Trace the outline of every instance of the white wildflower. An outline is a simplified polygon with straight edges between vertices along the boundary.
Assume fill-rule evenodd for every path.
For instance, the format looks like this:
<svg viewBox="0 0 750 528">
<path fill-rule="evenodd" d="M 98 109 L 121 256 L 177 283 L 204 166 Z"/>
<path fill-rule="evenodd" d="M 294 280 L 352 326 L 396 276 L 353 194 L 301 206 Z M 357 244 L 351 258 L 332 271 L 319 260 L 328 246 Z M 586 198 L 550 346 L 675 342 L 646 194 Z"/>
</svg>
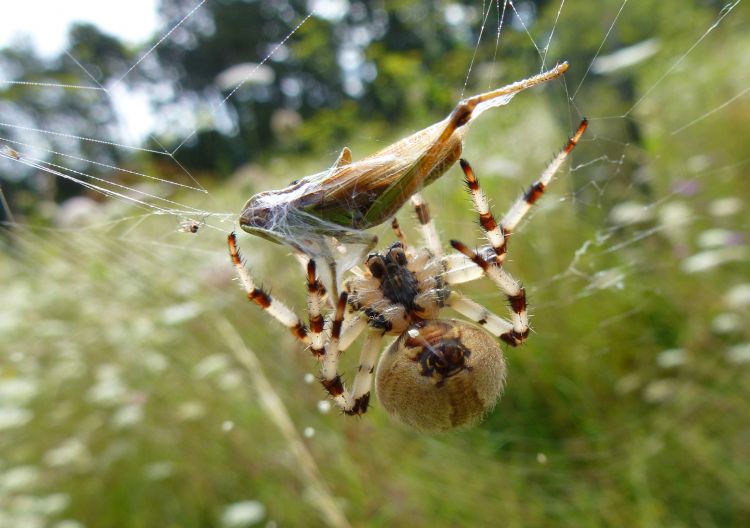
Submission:
<svg viewBox="0 0 750 528">
<path fill-rule="evenodd" d="M 681 238 L 692 219 L 692 211 L 685 202 L 679 201 L 672 201 L 665 204 L 659 208 L 658 213 L 659 221 L 666 235 L 673 239 L 677 239 Z"/>
<path fill-rule="evenodd" d="M 177 325 L 193 319 L 201 314 L 203 310 L 202 306 L 196 302 L 188 302 L 169 306 L 162 313 L 162 319 L 166 325 Z"/>
<path fill-rule="evenodd" d="M 688 257 L 681 262 L 680 267 L 684 273 L 694 273 L 706 271 L 728 262 L 746 260 L 748 257 L 748 251 L 746 247 L 742 246 L 728 246 L 717 249 L 704 251 Z"/>
<path fill-rule="evenodd" d="M 81 439 L 73 437 L 65 440 L 58 446 L 47 451 L 43 456 L 44 463 L 51 467 L 61 467 L 70 466 L 83 467 L 88 465 L 91 461 L 91 455 L 87 447 Z"/>
<path fill-rule="evenodd" d="M 644 388 L 643 397 L 648 403 L 662 403 L 672 398 L 677 389 L 677 385 L 675 381 L 667 379 L 662 379 L 653 381 Z"/>
<path fill-rule="evenodd" d="M 670 368 L 682 365 L 685 361 L 685 350 L 678 348 L 661 351 L 656 357 L 656 361 L 659 366 L 663 368 Z"/>
<path fill-rule="evenodd" d="M 19 407 L 1 406 L 0 409 L 0 431 L 6 429 L 14 428 L 22 426 L 28 423 L 33 418 L 33 414 L 30 410 Z"/>
<path fill-rule="evenodd" d="M 724 300 L 728 307 L 734 309 L 741 309 L 750 306 L 750 283 L 742 283 L 731 288 L 724 296 Z"/>
<path fill-rule="evenodd" d="M 647 222 L 653 218 L 653 211 L 647 206 L 637 202 L 622 202 L 612 207 L 609 214 L 609 220 L 612 224 L 619 225 L 628 225 Z"/>
<path fill-rule="evenodd" d="M 109 406 L 117 405 L 123 402 L 127 395 L 127 388 L 120 377 L 120 370 L 117 365 L 107 364 L 103 364 L 97 370 L 97 382 L 90 389 L 87 394 L 87 399 L 92 402 L 102 405 Z"/>
<path fill-rule="evenodd" d="M 27 404 L 37 394 L 37 384 L 32 380 L 21 378 L 10 378 L 8 379 L 0 379 L 0 402 L 6 405 L 10 404 L 20 406 Z"/>
<path fill-rule="evenodd" d="M 219 377 L 218 384 L 221 389 L 230 392 L 238 390 L 243 384 L 243 379 L 242 375 L 238 372 L 234 371 L 230 371 L 224 373 Z"/>
<path fill-rule="evenodd" d="M 128 404 L 119 408 L 112 417 L 112 424 L 117 428 L 129 428 L 141 422 L 143 418 L 143 409 L 142 405 L 136 404 Z"/>
<path fill-rule="evenodd" d="M 221 521 L 222 525 L 226 528 L 240 528 L 253 525 L 261 521 L 266 516 L 266 510 L 263 504 L 257 501 L 251 500 L 231 504 L 226 507 L 223 513 Z"/>
<path fill-rule="evenodd" d="M 698 246 L 704 249 L 714 248 L 732 245 L 737 238 L 736 232 L 727 229 L 715 228 L 701 232 L 698 236 L 697 241 Z"/>
<path fill-rule="evenodd" d="M 144 468 L 144 472 L 147 479 L 155 481 L 166 479 L 174 474 L 174 463 L 167 461 L 161 461 L 150 464 Z"/>
<path fill-rule="evenodd" d="M 711 327 L 713 331 L 719 334 L 729 334 L 737 332 L 742 329 L 742 318 L 736 313 L 729 312 L 717 315 L 711 322 Z"/>
<path fill-rule="evenodd" d="M 203 403 L 196 401 L 188 401 L 190 402 L 185 402 L 178 407 L 177 414 L 178 419 L 185 421 L 195 421 L 204 417 L 206 413 L 206 409 Z"/>
<path fill-rule="evenodd" d="M 743 207 L 743 201 L 738 197 L 727 197 L 712 201 L 709 205 L 708 209 L 710 214 L 717 217 L 721 217 L 730 216 L 739 213 Z"/>
<path fill-rule="evenodd" d="M 0 489 L 7 493 L 28 490 L 32 488 L 39 483 L 41 473 L 37 467 L 30 465 L 23 465 L 10 468 L 0 474 Z"/>
<path fill-rule="evenodd" d="M 143 354 L 141 359 L 144 366 L 149 372 L 156 374 L 164 372 L 169 366 L 169 360 L 163 355 L 154 351 L 148 351 Z"/>
<path fill-rule="evenodd" d="M 224 370 L 228 368 L 230 362 L 228 356 L 224 354 L 217 354 L 208 355 L 193 367 L 193 376 L 197 379 L 203 379 L 224 371 Z"/>
<path fill-rule="evenodd" d="M 69 519 L 65 519 L 56 522 L 52 524 L 52 528 L 86 528 L 83 524 L 77 521 Z"/>
<path fill-rule="evenodd" d="M 727 350 L 726 355 L 727 360 L 731 363 L 737 364 L 742 363 L 746 363 L 750 362 L 750 342 L 745 342 L 731 347 Z"/>
</svg>

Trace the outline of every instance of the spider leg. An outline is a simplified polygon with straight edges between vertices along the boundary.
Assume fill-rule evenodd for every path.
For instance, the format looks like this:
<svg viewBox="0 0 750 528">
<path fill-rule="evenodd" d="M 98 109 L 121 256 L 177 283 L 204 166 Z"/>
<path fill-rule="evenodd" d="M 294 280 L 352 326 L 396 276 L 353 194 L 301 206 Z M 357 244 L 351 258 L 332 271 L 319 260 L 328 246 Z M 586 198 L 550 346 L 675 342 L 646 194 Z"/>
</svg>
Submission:
<svg viewBox="0 0 750 528">
<path fill-rule="evenodd" d="M 501 265 L 504 261 L 507 248 L 506 243 L 506 231 L 502 225 L 498 225 L 491 211 L 489 201 L 479 185 L 479 183 L 469 163 L 465 159 L 460 159 L 460 165 L 465 175 L 465 181 L 471 196 L 474 207 L 479 214 L 480 224 L 486 235 L 497 257 L 498 261 Z"/>
<path fill-rule="evenodd" d="M 346 350 L 359 336 L 367 326 L 367 319 L 357 312 L 352 312 L 355 314 L 349 319 L 345 319 L 345 325 L 340 336 L 339 347 L 341 351 Z"/>
<path fill-rule="evenodd" d="M 321 358 L 325 352 L 324 336 L 324 318 L 321 312 L 324 305 L 325 288 L 317 277 L 316 270 L 316 262 L 311 258 L 307 263 L 307 280 L 308 300 L 307 298 L 308 309 L 311 349 L 312 354 L 317 358 Z"/>
<path fill-rule="evenodd" d="M 397 240 L 402 244 L 404 248 L 408 248 L 408 242 L 405 235 L 401 229 L 398 221 L 396 217 L 394 216 L 391 222 L 391 227 Z"/>
<path fill-rule="evenodd" d="M 543 172 L 539 179 L 534 182 L 529 188 L 511 207 L 500 222 L 506 238 L 514 230 L 522 219 L 528 212 L 536 201 L 540 198 L 562 164 L 576 145 L 586 129 L 588 125 L 588 121 L 583 119 L 574 134 L 560 152 L 550 163 Z"/>
<path fill-rule="evenodd" d="M 456 291 L 452 291 L 449 297 L 446 301 L 446 305 L 452 308 L 464 316 L 480 325 L 492 334 L 514 347 L 520 343 L 514 338 L 514 324 L 500 317 L 489 310 L 485 307 L 475 302 Z"/>
<path fill-rule="evenodd" d="M 367 335 L 361 352 L 359 366 L 352 385 L 352 401 L 344 411 L 346 414 L 355 415 L 364 414 L 367 410 L 369 402 L 375 365 L 384 335 L 382 331 L 371 330 Z"/>
<path fill-rule="evenodd" d="M 455 253 L 442 257 L 446 270 L 443 276 L 444 281 L 449 285 L 456 285 L 480 279 L 484 274 L 481 268 L 477 267 L 472 261 L 462 254 Z M 492 251 L 492 248 L 486 246 L 479 249 L 481 250 L 488 250 Z"/>
<path fill-rule="evenodd" d="M 459 241 L 451 240 L 452 247 L 473 261 L 498 287 L 507 297 L 510 304 L 511 312 L 512 330 L 507 337 L 500 336 L 503 340 L 514 346 L 520 344 L 529 334 L 527 307 L 525 289 L 507 272 L 496 262 L 491 262 Z"/>
<path fill-rule="evenodd" d="M 321 371 L 321 383 L 338 407 L 342 409 L 346 409 L 348 404 L 351 400 L 351 396 L 344 386 L 340 375 L 338 372 L 339 348 L 340 336 L 347 304 L 348 293 L 345 291 L 340 294 L 331 328 L 331 335 L 323 357 Z"/>
<path fill-rule="evenodd" d="M 253 278 L 244 266 L 237 242 L 235 233 L 231 232 L 228 237 L 228 243 L 230 255 L 248 299 L 252 301 L 283 325 L 287 327 L 296 338 L 306 344 L 311 343 L 307 328 L 299 317 L 289 308 L 278 300 L 272 298 L 271 295 L 255 284 Z"/>
<path fill-rule="evenodd" d="M 321 382 L 337 406 L 345 413 L 351 415 L 357 415 L 365 413 L 368 407 L 374 367 L 382 340 L 383 332 L 374 330 L 369 332 L 362 349 L 359 368 L 354 380 L 351 392 L 347 390 L 338 371 L 341 339 L 341 331 L 348 298 L 347 292 L 341 292 L 331 328 L 331 336 L 323 358 L 323 364 L 321 370 Z"/>
<path fill-rule="evenodd" d="M 435 224 L 431 217 L 428 204 L 425 202 L 420 193 L 416 193 L 410 198 L 420 225 L 423 242 L 436 257 L 442 256 L 442 248 Z"/>
</svg>

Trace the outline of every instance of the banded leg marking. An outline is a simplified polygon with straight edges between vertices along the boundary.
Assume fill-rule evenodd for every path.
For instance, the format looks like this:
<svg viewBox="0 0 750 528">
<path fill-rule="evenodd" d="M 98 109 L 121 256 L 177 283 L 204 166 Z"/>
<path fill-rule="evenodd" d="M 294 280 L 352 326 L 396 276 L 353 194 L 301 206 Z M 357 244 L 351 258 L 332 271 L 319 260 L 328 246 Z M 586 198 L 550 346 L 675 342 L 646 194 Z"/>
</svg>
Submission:
<svg viewBox="0 0 750 528">
<path fill-rule="evenodd" d="M 491 263 L 459 241 L 451 240 L 452 247 L 472 260 L 477 266 L 481 268 L 484 274 L 489 277 L 506 296 L 510 304 L 512 327 L 510 335 L 500 336 L 502 340 L 514 346 L 520 344 L 529 334 L 527 307 L 525 289 L 508 273 L 501 267 L 494 263 Z"/>
<path fill-rule="evenodd" d="M 420 193 L 416 193 L 410 198 L 420 225 L 423 240 L 428 249 L 437 257 L 442 256 L 442 248 L 435 224 L 431 217 L 428 204 L 423 199 Z"/>
<path fill-rule="evenodd" d="M 522 196 L 518 198 L 505 215 L 501 221 L 501 225 L 506 235 L 509 235 L 517 226 L 522 219 L 543 194 L 562 164 L 576 145 L 585 131 L 588 125 L 588 121 L 583 119 L 573 136 L 569 139 L 566 145 L 550 163 L 544 171 L 538 180 L 534 182 Z"/>
<path fill-rule="evenodd" d="M 299 317 L 287 306 L 274 298 L 260 287 L 256 285 L 252 277 L 245 267 L 236 239 L 236 235 L 233 231 L 228 237 L 228 245 L 231 258 L 248 298 L 262 309 L 267 311 L 272 317 L 288 328 L 296 338 L 306 344 L 311 343 L 307 328 Z"/>
</svg>

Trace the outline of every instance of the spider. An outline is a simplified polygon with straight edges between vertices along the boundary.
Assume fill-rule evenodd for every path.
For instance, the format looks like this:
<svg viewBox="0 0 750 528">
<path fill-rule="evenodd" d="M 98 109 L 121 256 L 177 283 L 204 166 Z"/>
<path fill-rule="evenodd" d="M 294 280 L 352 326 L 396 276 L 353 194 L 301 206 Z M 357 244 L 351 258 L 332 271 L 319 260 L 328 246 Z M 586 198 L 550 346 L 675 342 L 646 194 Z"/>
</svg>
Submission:
<svg viewBox="0 0 750 528">
<path fill-rule="evenodd" d="M 367 256 L 363 269 L 354 268 L 344 284 L 338 299 L 327 299 L 326 291 L 317 274 L 315 259 L 306 261 L 309 327 L 288 307 L 257 286 L 244 265 L 234 232 L 228 238 L 230 254 L 248 298 L 289 329 L 296 338 L 308 347 L 321 366 L 320 382 L 339 409 L 349 415 L 361 415 L 367 411 L 374 377 L 379 401 L 387 413 L 404 424 L 421 431 L 442 431 L 475 425 L 492 409 L 503 391 L 506 373 L 505 359 L 498 340 L 515 347 L 523 343 L 530 333 L 525 288 L 504 269 L 509 236 L 540 197 L 587 127 L 585 118 L 573 136 L 541 175 L 511 207 L 499 223 L 495 220 L 488 202 L 469 163 L 461 158 L 460 165 L 483 231 L 490 245 L 475 251 L 455 239 L 449 242 L 457 252 L 445 256 L 428 207 L 418 192 L 411 199 L 420 227 L 423 246 L 413 246 L 408 243 L 395 217 L 391 224 L 397 240 L 385 249 Z M 486 276 L 509 301 L 510 320 L 504 319 L 456 291 L 453 286 L 475 280 Z M 339 356 L 358 336 L 366 331 L 356 375 L 350 389 L 345 386 L 339 371 Z M 447 306 L 472 321 L 439 318 L 440 310 Z M 376 362 L 385 336 L 397 336 L 382 354 L 376 370 Z M 324 315 L 327 306 L 334 303 L 328 315 Z"/>
</svg>

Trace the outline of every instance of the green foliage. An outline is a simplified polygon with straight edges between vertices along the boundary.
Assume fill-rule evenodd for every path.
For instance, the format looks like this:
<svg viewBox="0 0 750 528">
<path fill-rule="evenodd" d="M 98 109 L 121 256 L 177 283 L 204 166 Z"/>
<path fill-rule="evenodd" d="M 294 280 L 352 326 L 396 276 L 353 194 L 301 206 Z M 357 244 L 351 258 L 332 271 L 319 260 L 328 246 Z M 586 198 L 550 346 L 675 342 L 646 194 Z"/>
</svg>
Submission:
<svg viewBox="0 0 750 528">
<path fill-rule="evenodd" d="M 354 526 L 747 526 L 750 522 L 750 437 L 749 308 L 747 302 L 747 256 L 697 271 L 687 264 L 720 251 L 745 248 L 748 224 L 747 132 L 750 110 L 746 95 L 722 110 L 720 106 L 747 87 L 747 14 L 738 11 L 705 39 L 673 74 L 664 75 L 718 15 L 717 3 L 629 2 L 602 54 L 656 35 L 661 46 L 655 56 L 615 75 L 589 74 L 573 104 L 556 90 L 517 98 L 511 106 L 482 115 L 468 135 L 465 152 L 499 215 L 543 166 L 579 117 L 577 109 L 594 118 L 571 166 L 550 188 L 529 222 L 511 237 L 508 268 L 528 289 L 534 331 L 525 347 L 507 350 L 510 378 L 503 400 L 479 428 L 444 436 L 419 435 L 392 425 L 377 404 L 360 420 L 316 410 L 323 388 L 302 381 L 318 367 L 307 351 L 244 299 L 224 250 L 227 223 L 214 222 L 194 235 L 178 232 L 177 219 L 132 209 L 117 201 L 99 206 L 92 226 L 51 231 L 30 220 L 2 231 L 0 334 L 0 524 L 66 527 L 56 522 L 71 518 L 87 526 L 221 526 L 226 505 L 254 499 L 267 508 L 263 521 L 285 526 L 324 526 L 291 448 L 261 404 L 253 376 L 234 358 L 218 323 L 229 320 L 256 354 L 298 431 L 315 431 L 305 442 L 343 511 Z M 234 212 L 251 192 L 276 187 L 329 165 L 344 143 L 359 157 L 442 117 L 459 96 L 474 44 L 444 29 L 440 17 L 416 1 L 390 2 L 385 12 L 389 30 L 364 50 L 379 72 L 358 99 L 343 94 L 333 52 L 323 51 L 338 37 L 328 21 L 312 20 L 291 42 L 289 64 L 272 63 L 282 74 L 316 81 L 325 97 L 294 106 L 278 91 L 265 101 L 257 86 L 232 103 L 239 119 L 250 122 L 233 138 L 208 128 L 179 156 L 209 189 L 210 206 L 186 192 L 169 195 L 177 203 Z M 187 28 L 182 46 L 164 49 L 160 79 L 173 79 L 201 95 L 222 67 L 261 56 L 291 29 L 302 10 L 274 25 L 273 2 L 246 2 L 242 17 L 232 15 L 236 2 L 208 2 L 233 36 Z M 568 96 L 575 90 L 622 1 L 592 3 L 566 1 L 548 59 L 569 58 Z M 29 123 L 102 138 L 112 110 L 88 99 L 85 92 L 65 92 L 46 102 L 14 85 L 3 88 L 4 104 L 29 111 Z M 305 306 L 303 274 L 287 250 L 244 235 L 239 240 L 255 276 L 301 314 Z M 443 238 L 475 242 L 478 230 L 456 168 L 426 191 Z M 539 63 L 522 30 L 506 30 L 489 81 L 477 63 L 468 89 L 528 75 Z M 105 72 L 101 80 L 122 75 L 134 52 L 85 30 L 76 51 Z M 63 63 L 51 65 L 22 50 L 3 50 L 2 62 L 27 73 L 26 79 L 73 83 L 81 74 Z M 222 182 L 210 178 L 262 154 L 242 150 L 266 132 L 263 165 Z M 484 281 L 460 289 L 500 315 L 508 304 Z M 301 123 L 274 137 L 272 115 L 277 108 L 304 114 Z M 625 201 L 637 205 L 645 217 L 633 222 L 614 222 L 612 212 Z M 700 239 L 718 228 L 740 238 L 711 248 Z M 560 3 L 539 2 L 538 18 L 549 28 Z M 150 172 L 170 179 L 169 167 L 145 159 L 126 162 L 129 168 L 152 164 Z M 165 16 L 178 20 L 194 3 L 165 2 Z M 398 215 L 411 241 L 419 240 L 409 211 Z M 81 151 L 87 159 L 107 160 L 107 149 Z M 345 357 L 347 373 L 357 366 L 357 345 Z M 477 55 L 493 58 L 494 41 L 486 39 Z M 729 197 L 741 200 L 733 213 L 717 206 Z M 42 190 L 16 198 L 38 206 Z M 392 239 L 384 227 L 377 232 L 384 245 Z M 632 105 L 659 82 L 642 104 Z M 668 219 L 681 210 L 683 224 Z M 55 145 L 69 154 L 79 147 Z"/>
</svg>

